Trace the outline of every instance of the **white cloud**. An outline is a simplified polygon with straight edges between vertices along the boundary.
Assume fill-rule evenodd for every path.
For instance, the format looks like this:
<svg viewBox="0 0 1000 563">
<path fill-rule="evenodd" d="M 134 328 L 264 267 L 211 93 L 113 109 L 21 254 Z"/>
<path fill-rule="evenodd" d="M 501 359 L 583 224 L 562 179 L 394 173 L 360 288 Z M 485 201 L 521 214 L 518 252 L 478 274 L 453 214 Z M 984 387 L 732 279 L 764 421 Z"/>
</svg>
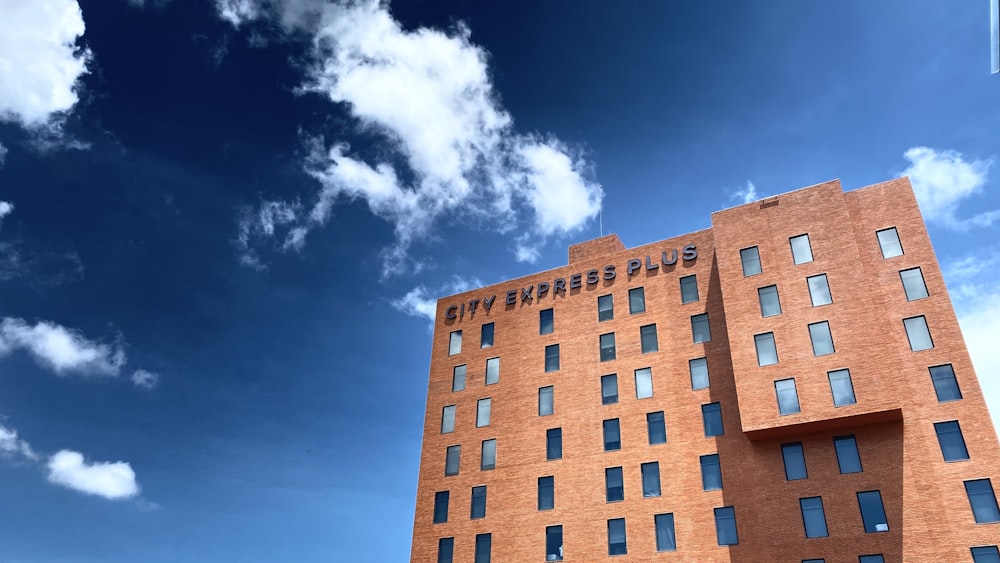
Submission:
<svg viewBox="0 0 1000 563">
<path fill-rule="evenodd" d="M 730 199 L 740 201 L 744 204 L 753 202 L 760 198 L 755 186 L 752 181 L 747 181 L 745 188 L 735 190 L 730 196 Z"/>
<path fill-rule="evenodd" d="M 962 154 L 952 150 L 941 150 L 925 147 L 911 147 L 903 155 L 911 164 L 897 176 L 908 176 L 926 222 L 958 230 L 965 230 L 974 226 L 989 226 L 1000 219 L 1000 210 L 985 211 L 964 219 L 957 218 L 958 205 L 970 197 L 982 193 L 992 161 L 988 159 L 967 161 Z"/>
<path fill-rule="evenodd" d="M 515 241 L 515 248 L 514 252 L 515 258 L 518 262 L 535 263 L 540 257 L 540 252 L 537 247 L 529 243 L 530 237 L 528 236 L 519 236 Z"/>
<path fill-rule="evenodd" d="M 14 205 L 8 202 L 4 201 L 0 201 L 0 219 L 9 214 L 14 210 Z"/>
<path fill-rule="evenodd" d="M 0 167 L 3 167 L 8 150 L 4 145 L 0 144 Z"/>
<path fill-rule="evenodd" d="M 238 27 L 242 24 L 259 16 L 259 10 L 258 3 L 252 0 L 216 0 L 215 3 L 220 17 L 233 25 Z"/>
<path fill-rule="evenodd" d="M 132 374 L 130 379 L 134 385 L 147 389 L 155 388 L 158 384 L 159 380 L 159 375 L 153 372 L 141 369 L 138 369 Z"/>
<path fill-rule="evenodd" d="M 424 317 L 433 323 L 436 316 L 437 296 L 445 296 L 463 292 L 483 285 L 479 279 L 474 277 L 468 279 L 458 276 L 454 276 L 451 280 L 443 285 L 436 291 L 430 291 L 423 284 L 414 288 L 402 297 L 391 301 L 392 306 L 398 310 L 411 316 Z"/>
<path fill-rule="evenodd" d="M 17 349 L 23 349 L 32 354 L 39 363 L 60 375 L 71 374 L 106 376 L 117 376 L 126 360 L 124 351 L 119 343 L 111 345 L 89 340 L 77 331 L 46 321 L 41 321 L 31 326 L 21 319 L 7 317 L 0 320 L 0 356 L 8 354 Z"/>
<path fill-rule="evenodd" d="M 16 430 L 0 425 L 0 453 L 11 455 L 18 454 L 30 460 L 35 461 L 39 459 L 38 455 L 27 442 L 18 438 L 18 434 Z"/>
<path fill-rule="evenodd" d="M 82 453 L 69 450 L 62 450 L 51 456 L 48 462 L 48 481 L 87 494 L 99 496 L 109 500 L 119 500 L 137 496 L 140 490 L 135 474 L 130 464 L 122 461 L 112 462 L 86 462 Z"/>
<path fill-rule="evenodd" d="M 243 208 L 238 223 L 238 234 L 236 242 L 240 252 L 241 262 L 258 270 L 267 269 L 253 247 L 253 240 L 273 237 L 278 228 L 296 223 L 302 212 L 302 206 L 297 202 L 291 203 L 287 202 L 264 200 L 257 209 Z M 286 236 L 285 247 L 299 249 L 304 244 L 305 230 L 298 228 L 291 228 Z"/>
</svg>

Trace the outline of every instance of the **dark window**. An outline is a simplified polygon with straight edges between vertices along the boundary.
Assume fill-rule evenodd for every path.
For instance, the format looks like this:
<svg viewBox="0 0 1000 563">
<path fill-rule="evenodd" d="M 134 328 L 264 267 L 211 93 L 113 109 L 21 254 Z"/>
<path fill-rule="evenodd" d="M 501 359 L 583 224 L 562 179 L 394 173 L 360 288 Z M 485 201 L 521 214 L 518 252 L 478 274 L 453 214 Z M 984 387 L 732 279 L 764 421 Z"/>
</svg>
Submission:
<svg viewBox="0 0 1000 563">
<path fill-rule="evenodd" d="M 979 547 L 972 547 L 971 551 L 973 559 L 973 563 L 1000 563 L 1000 549 L 996 546 L 983 546 Z"/>
<path fill-rule="evenodd" d="M 760 334 L 754 336 L 755 345 L 757 356 L 759 366 L 765 366 L 777 364 L 778 360 L 775 341 L 773 333 L 769 332 Z"/>
<path fill-rule="evenodd" d="M 720 436 L 724 434 L 723 422 L 720 403 L 702 404 L 703 424 L 706 437 Z"/>
<path fill-rule="evenodd" d="M 912 351 L 919 351 L 934 348 L 933 342 L 924 316 L 910 317 L 903 320 L 909 343 Z"/>
<path fill-rule="evenodd" d="M 475 542 L 475 556 L 474 563 L 490 563 L 491 555 L 491 534 L 488 533 L 484 534 L 477 534 Z"/>
<path fill-rule="evenodd" d="M 743 274 L 745 277 L 760 274 L 762 270 L 761 265 L 758 248 L 755 246 L 740 250 Z"/>
<path fill-rule="evenodd" d="M 627 554 L 626 532 L 625 521 L 624 517 L 616 519 L 607 520 L 608 530 L 608 539 L 609 555 L 618 555 Z"/>
<path fill-rule="evenodd" d="M 816 559 L 810 559 L 802 560 L 802 563 L 826 563 L 824 558 L 818 558 Z"/>
<path fill-rule="evenodd" d="M 546 526 L 546 561 L 563 561 L 563 530 L 561 525 Z"/>
<path fill-rule="evenodd" d="M 488 358 L 486 364 L 486 375 L 485 384 L 490 385 L 498 383 L 500 374 L 500 357 L 495 358 Z"/>
<path fill-rule="evenodd" d="M 778 292 L 776 285 L 772 285 L 765 287 L 759 288 L 758 293 L 759 301 L 762 317 L 767 317 L 776 316 L 782 314 Z"/>
<path fill-rule="evenodd" d="M 630 314 L 636 314 L 645 312 L 646 309 L 644 292 L 644 288 L 640 287 L 628 290 L 629 302 L 629 306 Z"/>
<path fill-rule="evenodd" d="M 486 506 L 487 486 L 477 486 L 472 488 L 470 519 L 486 518 Z"/>
<path fill-rule="evenodd" d="M 962 395 L 955 376 L 953 368 L 951 364 L 946 364 L 929 368 L 930 373 L 938 401 L 943 402 L 962 399 Z"/>
<path fill-rule="evenodd" d="M 887 520 L 882 501 L 881 495 L 879 491 L 869 491 L 865 492 L 858 492 L 857 496 L 862 516 L 864 527 L 866 533 L 885 532 L 889 530 Z"/>
<path fill-rule="evenodd" d="M 453 378 L 452 391 L 455 392 L 465 390 L 466 370 L 466 365 L 463 364 L 453 367 Z"/>
<path fill-rule="evenodd" d="M 561 428 L 547 429 L 546 450 L 546 460 L 557 460 L 562 458 L 562 437 Z"/>
<path fill-rule="evenodd" d="M 538 510 L 550 510 L 554 508 L 554 476 L 538 477 Z"/>
<path fill-rule="evenodd" d="M 682 304 L 685 304 L 699 301 L 699 296 L 696 275 L 690 275 L 680 278 L 680 284 Z"/>
<path fill-rule="evenodd" d="M 837 407 L 856 404 L 856 399 L 850 374 L 849 369 L 842 369 L 828 372 L 828 378 L 832 394 L 834 405 Z"/>
<path fill-rule="evenodd" d="M 976 523 L 985 523 L 1000 522 L 1000 510 L 990 479 L 964 481 L 965 487 Z"/>
<path fill-rule="evenodd" d="M 659 468 L 658 462 L 641 463 L 642 486 L 643 498 L 653 497 L 657 497 L 661 495 Z"/>
<path fill-rule="evenodd" d="M 834 353 L 835 349 L 828 321 L 813 323 L 808 325 L 814 356 L 820 356 Z"/>
<path fill-rule="evenodd" d="M 481 348 L 486 348 L 494 346 L 494 323 L 490 322 L 482 325 L 481 330 Z"/>
<path fill-rule="evenodd" d="M 599 321 L 613 320 L 614 316 L 613 297 L 611 294 L 598 297 L 598 305 Z"/>
<path fill-rule="evenodd" d="M 862 471 L 862 466 L 855 436 L 849 435 L 847 436 L 841 436 L 833 438 L 840 473 L 843 474 L 857 473 Z"/>
<path fill-rule="evenodd" d="M 944 459 L 946 462 L 969 460 L 969 455 L 960 426 L 958 421 L 947 421 L 933 424 L 934 426 Z"/>
<path fill-rule="evenodd" d="M 621 449 L 620 422 L 618 418 L 605 420 L 603 422 L 604 451 L 612 451 Z"/>
<path fill-rule="evenodd" d="M 437 563 L 453 563 L 454 538 L 450 537 L 439 539 L 438 554 Z"/>
<path fill-rule="evenodd" d="M 700 457 L 700 461 L 703 487 L 703 491 L 719 490 L 723 489 L 721 468 L 718 454 L 704 455 Z"/>
<path fill-rule="evenodd" d="M 545 347 L 545 372 L 549 372 L 558 371 L 560 368 L 560 353 L 559 344 L 553 344 Z"/>
<path fill-rule="evenodd" d="M 774 382 L 776 392 L 779 411 L 779 415 L 786 415 L 800 413 L 800 408 L 794 378 L 779 380 Z"/>
<path fill-rule="evenodd" d="M 624 501 L 623 473 L 622 467 L 612 467 L 605 470 L 606 486 L 606 502 Z"/>
<path fill-rule="evenodd" d="M 462 330 L 450 332 L 449 347 L 449 356 L 458 354 L 461 352 L 462 342 Z"/>
<path fill-rule="evenodd" d="M 920 267 L 900 271 L 900 277 L 904 288 L 904 292 L 908 301 L 912 301 L 922 299 L 929 296 L 922 273 L 921 268 Z"/>
<path fill-rule="evenodd" d="M 828 280 L 826 274 L 812 276 L 807 278 L 807 283 L 810 294 L 812 305 L 815 307 L 831 304 L 833 302 Z"/>
<path fill-rule="evenodd" d="M 446 523 L 448 519 L 449 501 L 449 491 L 441 491 L 435 493 L 435 497 L 433 517 L 433 523 Z"/>
<path fill-rule="evenodd" d="M 884 230 L 877 231 L 877 237 L 883 258 L 886 259 L 900 256 L 904 254 L 898 235 L 896 228 L 892 227 Z"/>
<path fill-rule="evenodd" d="M 828 531 L 821 497 L 800 498 L 800 504 L 806 538 L 815 538 L 828 537 Z"/>
<path fill-rule="evenodd" d="M 793 259 L 795 265 L 812 262 L 813 258 L 808 234 L 804 234 L 789 238 Z"/>
<path fill-rule="evenodd" d="M 553 386 L 546 386 L 538 389 L 538 412 L 539 416 L 543 416 L 552 415 L 554 411 L 554 390 Z"/>
<path fill-rule="evenodd" d="M 649 443 L 651 445 L 666 443 L 667 439 L 666 434 L 664 415 L 664 411 L 658 411 L 647 413 L 647 427 Z"/>
<path fill-rule="evenodd" d="M 657 329 L 655 324 L 640 326 L 641 353 L 648 353 L 658 351 Z"/>
<path fill-rule="evenodd" d="M 618 389 L 617 374 L 609 374 L 601 377 L 601 382 L 602 404 L 605 405 L 614 404 L 618 402 Z"/>
<path fill-rule="evenodd" d="M 665 514 L 658 514 L 654 515 L 654 521 L 656 532 L 656 543 L 658 552 L 676 551 L 676 537 L 674 523 L 674 517 L 672 513 Z"/>
<path fill-rule="evenodd" d="M 692 390 L 698 390 L 708 388 L 710 384 L 709 374 L 706 357 L 689 360 L 689 368 Z"/>
<path fill-rule="evenodd" d="M 459 473 L 460 458 L 461 446 L 459 445 L 447 446 L 446 460 L 445 476 L 456 475 Z"/>
<path fill-rule="evenodd" d="M 481 470 L 491 470 L 496 468 L 496 438 L 482 441 L 481 460 Z"/>
<path fill-rule="evenodd" d="M 808 477 L 804 455 L 803 445 L 800 442 L 783 444 L 781 448 L 786 480 L 794 480 L 805 479 Z"/>
<path fill-rule="evenodd" d="M 653 396 L 653 386 L 652 381 L 651 368 L 641 368 L 634 371 L 635 379 L 636 393 L 637 399 L 641 399 L 648 398 Z"/>
<path fill-rule="evenodd" d="M 708 313 L 697 315 L 691 317 L 693 341 L 696 344 L 711 341 L 711 336 Z"/>
<path fill-rule="evenodd" d="M 489 426 L 491 415 L 491 397 L 478 400 L 477 405 L 477 412 L 476 427 L 482 427 Z"/>
<path fill-rule="evenodd" d="M 865 555 L 859 556 L 859 563 L 885 563 L 883 556 L 880 554 L 873 554 L 871 555 Z"/>
<path fill-rule="evenodd" d="M 615 333 L 608 333 L 600 335 L 600 360 L 603 361 L 615 360 L 616 358 Z"/>
<path fill-rule="evenodd" d="M 442 413 L 441 432 L 442 434 L 454 432 L 456 405 L 449 405 L 444 407 L 443 408 Z"/>
<path fill-rule="evenodd" d="M 739 544 L 738 539 L 734 507 L 714 508 L 718 545 L 723 546 Z"/>
<path fill-rule="evenodd" d="M 540 334 L 542 335 L 551 334 L 554 330 L 554 317 L 553 308 L 541 310 L 539 313 L 540 321 Z"/>
</svg>

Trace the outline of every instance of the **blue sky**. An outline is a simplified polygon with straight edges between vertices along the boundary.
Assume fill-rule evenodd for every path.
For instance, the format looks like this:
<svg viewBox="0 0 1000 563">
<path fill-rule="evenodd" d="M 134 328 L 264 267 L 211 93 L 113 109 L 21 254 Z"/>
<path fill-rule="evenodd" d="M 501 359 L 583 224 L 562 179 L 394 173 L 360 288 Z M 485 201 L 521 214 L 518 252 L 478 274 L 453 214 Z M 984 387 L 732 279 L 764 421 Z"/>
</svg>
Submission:
<svg viewBox="0 0 1000 563">
<path fill-rule="evenodd" d="M 615 231 L 629 247 L 706 228 L 714 210 L 838 177 L 849 190 L 906 174 L 913 182 L 992 411 L 1000 414 L 1000 191 L 1000 76 L 991 75 L 986 3 L 925 0 L 762 2 L 463 2 L 415 0 L 337 5 L 319 0 L 0 0 L 0 459 L 0 562 L 406 561 L 409 553 L 435 297 L 562 265 L 569 244 Z"/>
</svg>

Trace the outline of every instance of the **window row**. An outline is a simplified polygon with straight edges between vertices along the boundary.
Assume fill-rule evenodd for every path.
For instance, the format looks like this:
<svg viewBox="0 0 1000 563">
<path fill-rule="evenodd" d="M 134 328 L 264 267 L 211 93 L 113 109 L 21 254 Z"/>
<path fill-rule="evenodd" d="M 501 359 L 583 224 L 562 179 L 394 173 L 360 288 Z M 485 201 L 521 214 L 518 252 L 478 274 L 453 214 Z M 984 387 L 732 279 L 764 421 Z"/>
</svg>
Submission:
<svg viewBox="0 0 1000 563">
<path fill-rule="evenodd" d="M 883 258 L 887 259 L 903 255 L 903 250 L 895 227 L 876 231 L 876 236 Z M 799 265 L 812 262 L 814 258 L 808 233 L 788 238 L 794 265 Z M 756 245 L 739 250 L 744 277 L 762 274 L 762 269 L 759 249 Z"/>
</svg>

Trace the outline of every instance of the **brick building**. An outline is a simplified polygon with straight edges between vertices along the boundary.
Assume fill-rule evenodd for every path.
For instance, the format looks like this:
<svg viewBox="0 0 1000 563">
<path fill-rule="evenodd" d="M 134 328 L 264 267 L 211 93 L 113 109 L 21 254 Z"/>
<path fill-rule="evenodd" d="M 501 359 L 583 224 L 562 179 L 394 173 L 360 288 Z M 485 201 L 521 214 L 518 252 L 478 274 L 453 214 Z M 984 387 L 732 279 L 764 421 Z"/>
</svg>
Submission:
<svg viewBox="0 0 1000 563">
<path fill-rule="evenodd" d="M 1000 448 L 930 241 L 908 181 L 904 178 L 844 193 L 836 180 L 714 213 L 711 228 L 631 249 L 613 234 L 569 247 L 569 265 L 438 300 L 411 557 L 416 563 L 520 563 L 551 561 L 820 562 L 999 562 L 1000 523 L 995 491 L 1000 487 Z"/>
</svg>

